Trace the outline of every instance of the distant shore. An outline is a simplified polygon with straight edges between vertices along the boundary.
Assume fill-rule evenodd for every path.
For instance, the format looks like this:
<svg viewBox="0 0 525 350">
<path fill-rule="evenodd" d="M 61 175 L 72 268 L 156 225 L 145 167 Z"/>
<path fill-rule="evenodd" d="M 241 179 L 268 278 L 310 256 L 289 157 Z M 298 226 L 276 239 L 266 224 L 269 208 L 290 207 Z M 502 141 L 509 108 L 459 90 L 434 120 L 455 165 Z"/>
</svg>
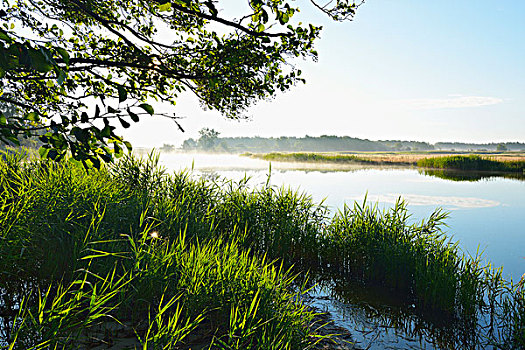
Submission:
<svg viewBox="0 0 525 350">
<path fill-rule="evenodd" d="M 510 172 L 523 172 L 525 168 L 525 152 L 447 152 L 434 151 L 430 152 L 354 152 L 350 153 L 344 152 L 282 152 L 260 153 L 243 153 L 242 156 L 269 161 L 281 162 L 298 163 L 341 164 L 375 166 L 398 166 L 437 169 Z"/>
</svg>

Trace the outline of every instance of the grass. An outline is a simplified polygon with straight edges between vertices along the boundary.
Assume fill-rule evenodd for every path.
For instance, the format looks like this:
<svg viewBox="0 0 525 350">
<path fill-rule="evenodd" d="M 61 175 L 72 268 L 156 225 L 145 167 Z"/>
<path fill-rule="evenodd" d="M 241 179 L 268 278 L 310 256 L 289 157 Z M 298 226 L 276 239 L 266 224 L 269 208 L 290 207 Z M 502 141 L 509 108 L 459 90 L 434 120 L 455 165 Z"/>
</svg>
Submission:
<svg viewBox="0 0 525 350">
<path fill-rule="evenodd" d="M 112 167 L 88 171 L 72 161 L 54 163 L 41 160 L 27 160 L 16 154 L 3 154 L 0 163 L 0 348 L 15 349 L 79 348 L 128 344 L 132 348 L 154 349 L 209 348 L 234 349 L 311 349 L 320 338 L 316 331 L 315 316 L 300 300 L 306 287 L 302 282 L 305 271 L 354 283 L 365 288 L 379 288 L 400 296 L 406 304 L 414 305 L 419 317 L 446 320 L 457 329 L 475 329 L 489 317 L 494 326 L 487 339 L 507 349 L 524 345 L 525 309 L 522 284 L 505 283 L 498 272 L 480 264 L 479 257 L 467 257 L 440 230 L 447 215 L 437 211 L 421 224 L 409 223 L 405 202 L 400 201 L 392 210 L 383 212 L 366 203 L 346 207 L 331 219 L 324 205 L 314 203 L 308 195 L 287 188 L 251 187 L 247 178 L 237 182 L 221 179 L 194 178 L 188 171 L 169 175 L 157 165 L 158 159 L 154 155 L 141 159 L 127 157 Z M 463 344 L 454 330 L 454 345 Z"/>
<path fill-rule="evenodd" d="M 53 163 L 44 161 L 24 162 L 14 156 L 5 156 L 0 165 L 1 172 L 0 261 L 0 309 L 2 344 L 10 349 L 81 348 L 119 342 L 119 333 L 128 332 L 125 341 L 132 339 L 137 348 L 176 348 L 204 343 L 208 347 L 235 349 L 302 349 L 312 346 L 310 327 L 313 321 L 313 313 L 300 303 L 293 276 L 279 264 L 245 248 L 244 229 L 213 223 L 220 207 L 218 186 L 191 179 L 184 173 L 169 177 L 157 167 L 155 158 L 145 161 L 129 158 L 114 168 L 88 172 L 73 162 Z M 224 239 L 219 230 L 224 227 Z"/>
<path fill-rule="evenodd" d="M 501 161 L 483 157 L 476 155 L 470 155 L 468 156 L 451 156 L 427 158 L 422 159 L 417 162 L 418 167 L 441 169 L 466 170 L 486 171 L 497 172 L 514 172 L 523 173 L 525 169 L 525 161 Z"/>
<path fill-rule="evenodd" d="M 523 173 L 525 170 L 525 161 L 523 156 L 513 154 L 505 155 L 444 155 L 441 153 L 402 153 L 368 152 L 357 154 L 300 152 L 288 153 L 283 153 L 275 152 L 273 153 L 259 154 L 245 153 L 240 156 L 250 157 L 269 161 L 338 164 L 344 165 L 349 164 L 377 166 L 383 165 L 402 166 L 416 166 L 421 168 L 470 171 L 479 171 L 509 173 Z"/>
<path fill-rule="evenodd" d="M 356 155 L 352 154 L 332 153 L 299 152 L 288 153 L 273 152 L 271 153 L 260 154 L 246 153 L 240 155 L 269 161 L 288 162 L 314 162 L 319 163 L 342 164 L 379 165 L 384 165 L 394 163 L 386 158 L 377 158 L 369 155 L 365 156 Z M 398 161 L 397 164 L 409 165 L 412 164 Z"/>
</svg>

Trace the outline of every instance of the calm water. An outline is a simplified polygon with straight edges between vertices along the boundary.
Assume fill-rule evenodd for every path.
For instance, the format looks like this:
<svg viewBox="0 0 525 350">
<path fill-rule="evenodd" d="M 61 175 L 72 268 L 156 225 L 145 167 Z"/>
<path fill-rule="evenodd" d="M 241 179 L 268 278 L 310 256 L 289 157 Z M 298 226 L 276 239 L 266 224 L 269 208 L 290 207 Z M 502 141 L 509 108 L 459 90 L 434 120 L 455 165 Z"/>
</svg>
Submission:
<svg viewBox="0 0 525 350">
<path fill-rule="evenodd" d="M 435 208 L 440 207 L 450 212 L 445 232 L 459 242 L 462 250 L 475 256 L 477 249 L 484 250 L 484 256 L 496 266 L 504 266 L 504 276 L 518 280 L 525 271 L 525 181 L 498 177 L 485 178 L 478 181 L 454 181 L 423 174 L 414 169 L 332 169 L 313 169 L 307 166 L 272 163 L 270 183 L 277 186 L 289 186 L 308 193 L 317 201 L 322 201 L 334 211 L 356 200 L 361 201 L 366 195 L 369 202 L 378 202 L 381 207 L 391 207 L 400 195 L 407 201 L 413 220 L 420 220 L 428 216 Z M 418 324 L 408 316 L 404 320 L 404 330 L 386 325 L 384 321 L 377 321 L 375 315 L 387 313 L 384 305 L 369 302 L 364 306 L 357 302 L 355 296 L 344 297 L 342 293 L 335 293 L 341 297 L 335 298 L 329 287 L 317 289 L 312 304 L 331 312 L 337 323 L 358 331 L 354 338 L 362 348 L 413 348 L 422 349 L 435 347 L 420 337 L 407 335 Z M 161 155 L 161 163 L 170 170 L 178 170 L 193 167 L 196 173 L 220 175 L 232 179 L 239 179 L 247 175 L 251 177 L 254 185 L 266 183 L 270 171 L 268 162 L 227 155 L 190 155 L 172 153 Z"/>
</svg>

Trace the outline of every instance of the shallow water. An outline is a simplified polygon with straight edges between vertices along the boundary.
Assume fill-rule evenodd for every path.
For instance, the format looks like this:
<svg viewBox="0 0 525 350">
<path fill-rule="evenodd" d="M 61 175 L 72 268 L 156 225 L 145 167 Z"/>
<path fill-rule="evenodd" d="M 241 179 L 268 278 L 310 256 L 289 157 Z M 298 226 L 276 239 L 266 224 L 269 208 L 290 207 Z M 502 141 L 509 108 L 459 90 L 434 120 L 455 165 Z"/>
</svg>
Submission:
<svg viewBox="0 0 525 350">
<path fill-rule="evenodd" d="M 473 255 L 479 250 L 484 252 L 485 259 L 497 267 L 502 266 L 504 277 L 518 280 L 525 271 L 525 181 L 519 179 L 490 176 L 486 174 L 444 177 L 410 168 L 334 168 L 327 165 L 317 169 L 311 165 L 274 163 L 270 166 L 269 162 L 230 155 L 171 154 L 161 154 L 161 163 L 170 170 L 193 168 L 196 173 L 211 176 L 219 175 L 235 180 L 250 176 L 254 185 L 265 184 L 270 173 L 270 184 L 277 186 L 288 186 L 310 194 L 316 202 L 323 201 L 334 213 L 346 204 L 352 205 L 355 200 L 361 201 L 365 198 L 383 208 L 390 208 L 400 196 L 406 201 L 413 220 L 420 220 L 427 217 L 439 206 L 450 213 L 445 232 L 457 242 L 462 250 Z M 443 346 L 434 344 L 429 340 L 433 336 L 411 315 L 410 310 L 390 305 L 383 300 L 371 301 L 369 295 L 349 295 L 344 291 L 336 291 L 337 287 L 329 286 L 323 288 L 319 287 L 311 293 L 313 305 L 330 312 L 337 323 L 354 331 L 354 336 L 360 348 L 381 349 L 429 349 Z M 391 317 L 380 316 L 391 312 Z M 457 181 L 465 177 L 469 181 Z"/>
</svg>

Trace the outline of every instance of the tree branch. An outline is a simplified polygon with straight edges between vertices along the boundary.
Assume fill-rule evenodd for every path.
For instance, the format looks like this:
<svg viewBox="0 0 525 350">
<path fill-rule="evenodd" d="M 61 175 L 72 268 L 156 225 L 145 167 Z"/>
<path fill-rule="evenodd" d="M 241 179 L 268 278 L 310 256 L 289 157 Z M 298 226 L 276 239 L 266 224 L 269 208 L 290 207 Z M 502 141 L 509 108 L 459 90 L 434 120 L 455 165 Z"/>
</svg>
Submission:
<svg viewBox="0 0 525 350">
<path fill-rule="evenodd" d="M 171 2 L 171 6 L 176 9 L 187 14 L 213 21 L 235 28 L 240 30 L 250 35 L 257 37 L 289 37 L 293 35 L 293 32 L 281 33 L 276 33 L 258 32 L 232 21 L 227 20 L 219 17 L 206 14 L 202 12 L 192 10 L 180 5 Z"/>
</svg>

